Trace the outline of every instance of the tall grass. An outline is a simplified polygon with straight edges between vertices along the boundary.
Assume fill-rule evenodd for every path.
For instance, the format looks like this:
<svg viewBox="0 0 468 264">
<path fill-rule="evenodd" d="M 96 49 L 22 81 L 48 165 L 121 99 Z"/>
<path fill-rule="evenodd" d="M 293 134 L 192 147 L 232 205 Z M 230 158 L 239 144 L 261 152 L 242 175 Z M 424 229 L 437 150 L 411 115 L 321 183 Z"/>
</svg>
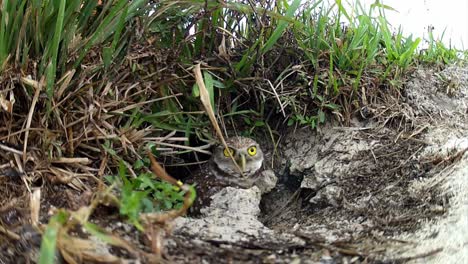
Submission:
<svg viewBox="0 0 468 264">
<path fill-rule="evenodd" d="M 419 60 L 426 63 L 442 65 L 453 63 L 459 61 L 465 61 L 468 57 L 466 57 L 466 51 L 464 52 L 445 45 L 443 41 L 445 33 L 445 31 L 442 33 L 439 39 L 435 39 L 434 35 L 432 30 L 429 30 L 428 33 L 427 48 L 422 49 L 418 57 Z"/>
<path fill-rule="evenodd" d="M 347 111 L 346 115 L 361 104 L 360 99 L 364 87 L 395 86 L 404 75 L 403 73 L 417 64 L 416 55 L 421 39 L 403 35 L 402 31 L 392 32 L 384 14 L 394 9 L 377 1 L 367 9 L 357 1 L 353 7 L 345 7 L 342 2 L 337 0 L 331 6 L 322 0 L 312 2 L 292 1 L 267 1 L 262 5 L 246 1 L 209 2 L 205 5 L 202 1 L 161 1 L 156 5 L 155 12 L 149 19 L 148 28 L 158 36 L 158 45 L 165 47 L 171 46 L 180 50 L 180 62 L 189 67 L 193 61 L 203 57 L 214 61 L 221 67 L 215 75 L 225 86 L 212 92 L 218 96 L 228 91 L 235 91 L 240 94 L 258 93 L 263 95 L 263 102 L 277 103 L 285 115 L 303 124 L 309 124 L 314 127 L 323 120 L 323 112 Z M 272 89 L 265 85 L 268 79 L 273 81 L 272 86 L 275 91 L 280 86 L 291 87 L 294 80 L 304 85 L 298 94 L 283 90 L 268 93 L 262 91 Z M 255 104 L 255 110 L 260 113 L 264 107 L 260 104 Z M 343 100 L 353 104 L 343 108 Z M 252 90 L 255 85 L 263 87 L 263 90 Z M 303 107 L 312 102 L 313 107 Z M 228 112 L 233 110 L 227 107 Z"/>
<path fill-rule="evenodd" d="M 127 32 L 132 28 L 124 28 L 130 26 L 132 18 L 142 15 L 145 11 L 145 7 L 148 1 L 144 0 L 129 1 L 125 0 L 115 0 L 107 1 L 102 5 L 97 5 L 98 1 L 68 0 L 61 1 L 43 0 L 21 0 L 19 1 L 2 1 L 0 31 L 0 62 L 2 72 L 6 69 L 8 65 L 19 65 L 24 72 L 40 77 L 44 76 L 46 80 L 46 87 L 47 95 L 51 98 L 54 93 L 54 87 L 56 80 L 70 70 L 79 70 L 81 62 L 91 49 L 98 47 L 102 48 L 104 63 L 97 67 L 108 66 L 120 54 L 129 40 Z M 37 64 L 37 72 L 30 72 L 32 62 Z"/>
<path fill-rule="evenodd" d="M 40 78 L 44 75 L 47 94 L 50 100 L 54 95 L 56 82 L 72 72 L 81 70 L 81 64 L 91 50 L 99 51 L 102 59 L 92 68 L 94 72 L 105 72 L 113 62 L 123 57 L 133 35 L 132 28 L 133 18 L 140 17 L 146 24 L 147 32 L 155 37 L 153 44 L 156 50 L 172 49 L 177 56 L 176 61 L 187 68 L 198 58 L 216 59 L 222 66 L 221 72 L 211 71 L 217 82 L 213 95 L 218 95 L 223 91 L 234 91 L 253 76 L 263 76 L 264 80 L 280 76 L 284 73 L 298 74 L 297 66 L 302 65 L 304 81 L 311 85 L 311 99 L 321 112 L 326 105 L 336 104 L 337 96 L 344 94 L 350 95 L 348 87 L 356 91 L 364 84 L 363 77 L 376 79 L 385 84 L 415 64 L 416 49 L 422 40 L 404 36 L 401 31 L 392 32 L 385 17 L 385 12 L 393 8 L 380 4 L 378 0 L 366 10 L 358 1 L 351 8 L 345 7 L 340 0 L 330 6 L 321 0 L 305 3 L 299 0 L 289 1 L 267 1 L 262 5 L 247 1 L 228 1 L 224 2 L 193 0 L 170 1 L 164 0 L 150 4 L 147 0 L 128 1 L 120 0 L 107 1 L 99 6 L 97 1 L 70 0 L 64 1 L 2 1 L 0 32 L 0 63 L 3 71 L 10 65 L 19 65 L 22 71 Z M 453 54 L 442 46 L 439 41 L 432 41 L 422 61 L 438 60 L 447 63 L 453 59 Z M 280 103 L 290 106 L 291 97 L 278 93 Z M 179 112 L 179 107 L 170 100 L 163 109 Z M 191 86 L 177 88 L 185 94 L 190 94 Z M 184 125 L 190 118 L 173 115 Z M 289 116 L 299 113 L 300 109 L 291 107 Z M 275 79 L 274 88 L 287 79 Z M 194 110 L 193 101 L 188 97 L 189 110 Z M 33 71 L 33 64 L 37 65 Z"/>
</svg>

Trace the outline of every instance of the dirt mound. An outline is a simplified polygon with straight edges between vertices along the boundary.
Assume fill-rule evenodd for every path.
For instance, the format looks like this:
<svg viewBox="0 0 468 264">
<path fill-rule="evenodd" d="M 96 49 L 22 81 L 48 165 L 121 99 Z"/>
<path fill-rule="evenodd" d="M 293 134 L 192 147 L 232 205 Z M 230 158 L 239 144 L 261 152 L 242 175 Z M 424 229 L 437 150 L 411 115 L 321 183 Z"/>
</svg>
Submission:
<svg viewBox="0 0 468 264">
<path fill-rule="evenodd" d="M 248 192 L 235 192 L 236 199 L 228 199 L 232 203 L 248 199 L 253 208 L 249 216 L 256 224 L 242 232 L 244 210 L 230 211 L 225 208 L 246 208 L 238 205 L 214 204 L 201 219 L 184 218 L 182 228 L 176 228 L 176 245 L 187 247 L 190 241 L 199 241 L 191 244 L 191 250 L 197 257 L 188 255 L 178 260 L 182 262 L 195 259 L 200 261 L 227 254 L 235 261 L 250 262 L 330 261 L 338 263 L 349 261 L 386 262 L 405 262 L 410 260 L 439 263 L 457 263 L 466 253 L 467 238 L 458 231 L 467 228 L 466 171 L 468 141 L 466 124 L 468 69 L 452 67 L 438 73 L 430 70 L 419 70 L 407 84 L 399 113 L 389 117 L 405 117 L 400 120 L 400 126 L 390 126 L 392 122 L 382 121 L 378 113 L 371 119 L 354 119 L 352 127 L 327 126 L 315 131 L 308 129 L 291 130 L 284 138 L 280 150 L 282 161 L 277 173 L 279 183 L 276 189 L 263 196 L 261 203 L 259 196 L 248 196 Z M 204 229 L 200 222 L 216 224 L 216 218 L 231 223 Z M 239 238 L 222 239 L 227 234 L 232 234 L 233 229 Z M 457 235 L 452 243 L 447 243 L 448 238 Z M 275 240 L 284 243 L 284 248 L 279 247 Z M 394 108 L 389 107 L 378 111 L 382 113 Z M 195 249 L 203 246 L 204 252 Z M 190 234 L 191 240 L 182 235 Z M 263 210 L 259 215 L 258 206 Z"/>
</svg>

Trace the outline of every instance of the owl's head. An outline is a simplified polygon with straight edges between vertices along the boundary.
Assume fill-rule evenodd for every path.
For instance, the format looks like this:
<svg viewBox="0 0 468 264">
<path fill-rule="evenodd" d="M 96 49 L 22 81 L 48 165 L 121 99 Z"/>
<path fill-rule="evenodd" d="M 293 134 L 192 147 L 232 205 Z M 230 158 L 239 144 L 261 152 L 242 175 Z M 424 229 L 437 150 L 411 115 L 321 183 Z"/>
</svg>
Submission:
<svg viewBox="0 0 468 264">
<path fill-rule="evenodd" d="M 214 151 L 212 158 L 215 166 L 221 171 L 229 175 L 237 177 L 241 176 L 238 169 L 232 160 L 231 155 L 237 163 L 241 169 L 244 177 L 248 177 L 256 173 L 262 166 L 264 158 L 262 150 L 260 148 L 258 143 L 252 139 L 244 137 L 232 137 L 225 140 L 228 146 L 227 150 L 223 145 L 218 146 Z"/>
</svg>

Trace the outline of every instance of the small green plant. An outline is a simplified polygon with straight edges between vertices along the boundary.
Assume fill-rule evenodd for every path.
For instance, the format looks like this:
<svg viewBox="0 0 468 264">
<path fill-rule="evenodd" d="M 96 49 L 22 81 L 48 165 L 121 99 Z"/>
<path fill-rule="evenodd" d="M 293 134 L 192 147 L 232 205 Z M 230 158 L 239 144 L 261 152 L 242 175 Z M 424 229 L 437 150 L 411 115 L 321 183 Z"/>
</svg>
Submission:
<svg viewBox="0 0 468 264">
<path fill-rule="evenodd" d="M 180 188 L 169 183 L 155 179 L 153 173 L 141 173 L 135 178 L 130 178 L 124 163 L 120 161 L 119 172 L 119 176 L 107 176 L 106 179 L 109 183 L 114 184 L 120 190 L 118 197 L 120 204 L 120 214 L 128 218 L 129 222 L 136 226 L 138 229 L 143 230 L 143 228 L 139 222 L 139 216 L 143 213 L 151 213 L 170 210 L 171 209 L 180 209 L 183 205 L 185 192 L 181 191 Z M 140 164 L 144 164 L 144 160 L 137 163 Z"/>
<path fill-rule="evenodd" d="M 313 129 L 317 128 L 318 124 L 323 124 L 325 121 L 325 116 L 324 112 L 320 111 L 319 112 L 316 116 L 307 116 L 300 114 L 296 114 L 291 117 L 288 121 L 288 126 L 291 126 L 296 123 L 302 126 L 309 126 Z"/>
<path fill-rule="evenodd" d="M 251 128 L 246 131 L 244 136 L 251 136 L 253 133 L 255 129 L 261 128 L 265 128 L 266 125 L 264 121 L 262 120 L 254 119 L 247 116 L 246 115 L 243 119 L 245 124 L 249 126 Z"/>
<path fill-rule="evenodd" d="M 426 63 L 433 64 L 439 64 L 444 65 L 455 62 L 463 58 L 463 54 L 459 51 L 450 47 L 446 47 L 443 42 L 445 31 L 442 34 L 439 39 L 435 39 L 432 28 L 428 32 L 429 39 L 428 40 L 428 48 L 421 50 L 420 56 L 420 60 Z"/>
</svg>

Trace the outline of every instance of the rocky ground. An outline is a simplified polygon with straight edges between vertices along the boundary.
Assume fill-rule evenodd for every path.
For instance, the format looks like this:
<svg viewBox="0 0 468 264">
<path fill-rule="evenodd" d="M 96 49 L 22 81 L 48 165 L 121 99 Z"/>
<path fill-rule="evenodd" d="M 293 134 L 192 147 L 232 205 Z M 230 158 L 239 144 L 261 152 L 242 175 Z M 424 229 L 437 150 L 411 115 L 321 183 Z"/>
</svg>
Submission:
<svg viewBox="0 0 468 264">
<path fill-rule="evenodd" d="M 281 141 L 279 156 L 270 154 L 268 161 L 279 179 L 276 189 L 263 195 L 257 187 L 245 190 L 226 188 L 215 196 L 212 203 L 199 218 L 185 217 L 176 221 L 172 238 L 167 241 L 170 261 L 192 263 L 238 262 L 255 263 L 399 263 L 411 262 L 432 263 L 460 263 L 468 258 L 468 238 L 462 230 L 468 230 L 467 184 L 468 142 L 467 111 L 468 107 L 468 69 L 454 66 L 441 72 L 419 69 L 407 84 L 401 98 L 393 104 L 380 107 L 370 107 L 354 118 L 352 124 L 346 127 L 330 124 L 317 130 L 292 128 Z"/>
</svg>

